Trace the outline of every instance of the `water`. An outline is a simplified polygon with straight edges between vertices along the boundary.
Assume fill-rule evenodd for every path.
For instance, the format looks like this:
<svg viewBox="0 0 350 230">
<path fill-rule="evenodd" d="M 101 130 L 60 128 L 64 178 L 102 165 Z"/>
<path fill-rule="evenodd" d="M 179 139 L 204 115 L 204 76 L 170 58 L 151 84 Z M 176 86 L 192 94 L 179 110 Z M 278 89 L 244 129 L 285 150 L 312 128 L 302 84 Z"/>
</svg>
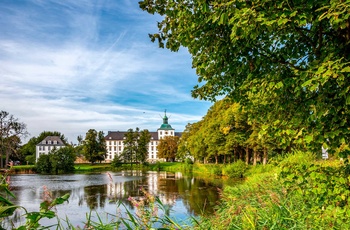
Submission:
<svg viewBox="0 0 350 230">
<path fill-rule="evenodd" d="M 218 188 L 222 188 L 222 182 L 217 179 L 215 185 L 205 180 L 189 176 L 185 176 L 181 173 L 153 172 L 129 171 L 111 172 L 107 173 L 89 174 L 53 175 L 38 175 L 34 174 L 18 175 L 11 175 L 11 190 L 16 196 L 15 204 L 21 206 L 25 207 L 27 211 L 39 211 L 40 204 L 43 200 L 45 186 L 51 193 L 53 197 L 58 197 L 68 193 L 70 194 L 69 203 L 65 202 L 64 204 L 56 206 L 55 210 L 60 219 L 64 219 L 68 218 L 73 225 L 83 227 L 86 220 L 86 214 L 92 211 L 93 220 L 97 220 L 97 214 L 105 221 L 109 221 L 113 220 L 113 215 L 126 213 L 122 206 L 118 206 L 116 202 L 122 202 L 129 210 L 133 211 L 134 209 L 128 199 L 130 196 L 136 198 L 143 195 L 139 188 L 143 188 L 150 193 L 159 197 L 163 204 L 171 208 L 170 216 L 181 222 L 188 220 L 190 216 L 198 216 L 204 214 L 210 214 L 214 212 L 214 207 L 219 200 L 219 195 Z M 24 224 L 25 220 L 22 215 L 24 210 L 20 210 L 10 219 L 17 224 Z M 51 224 L 57 223 L 57 220 L 44 219 L 40 223 L 47 226 Z"/>
</svg>

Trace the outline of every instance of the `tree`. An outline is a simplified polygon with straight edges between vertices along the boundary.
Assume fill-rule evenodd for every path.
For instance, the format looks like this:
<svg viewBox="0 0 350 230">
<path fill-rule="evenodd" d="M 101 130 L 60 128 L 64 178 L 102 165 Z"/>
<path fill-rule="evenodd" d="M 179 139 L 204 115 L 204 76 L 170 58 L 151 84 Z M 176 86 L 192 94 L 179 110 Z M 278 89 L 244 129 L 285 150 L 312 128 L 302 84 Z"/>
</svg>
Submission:
<svg viewBox="0 0 350 230">
<path fill-rule="evenodd" d="M 180 139 L 179 140 L 177 155 L 177 159 L 184 161 L 188 158 L 191 158 L 191 154 L 189 144 L 188 142 L 191 135 L 191 132 L 192 124 L 188 123 L 185 128 L 184 132 L 182 134 Z"/>
<path fill-rule="evenodd" d="M 5 168 L 9 164 L 9 160 L 11 155 L 13 154 L 17 154 L 21 140 L 20 138 L 27 135 L 26 124 L 19 122 L 17 118 L 5 111 L 0 111 L 0 145 L 1 143 L 0 150 L 0 161 L 1 161 L 0 165 L 2 169 L 4 166 L 3 159 L 4 153 L 6 157 L 5 162 Z"/>
<path fill-rule="evenodd" d="M 83 146 L 83 153 L 86 159 L 87 160 L 93 164 L 97 161 L 101 161 L 105 159 L 106 151 L 106 144 L 104 139 L 104 135 L 102 131 L 97 132 L 95 129 L 90 129 L 86 134 L 85 141 L 84 139 Z"/>
<path fill-rule="evenodd" d="M 152 41 L 158 41 L 160 47 L 176 51 L 182 46 L 187 48 L 191 55 L 200 85 L 195 86 L 192 95 L 198 99 L 215 100 L 217 96 L 228 95 L 234 102 L 239 102 L 244 109 L 249 112 L 249 118 L 253 123 L 265 125 L 265 130 L 269 130 L 269 134 L 283 142 L 287 149 L 297 144 L 320 151 L 322 145 L 334 148 L 348 141 L 350 134 L 350 75 L 350 1 L 309 0 L 305 1 L 264 0 L 250 1 L 232 0 L 228 1 L 214 0 L 209 1 L 189 0 L 166 1 L 162 0 L 144 0 L 139 3 L 141 8 L 152 14 L 157 13 L 164 17 L 158 24 L 159 33 L 150 35 Z"/>
<path fill-rule="evenodd" d="M 170 161 L 174 162 L 176 157 L 179 141 L 179 137 L 177 136 L 165 136 L 164 138 L 160 139 L 159 143 L 157 147 L 158 153 L 158 158 L 165 158 L 167 162 Z"/>
<path fill-rule="evenodd" d="M 48 174 L 52 172 L 52 165 L 50 157 L 50 154 L 47 155 L 45 154 L 42 155 L 41 154 L 36 163 L 36 171 L 39 173 L 43 173 Z"/>
<path fill-rule="evenodd" d="M 148 153 L 148 145 L 151 139 L 151 135 L 148 130 L 142 130 L 141 132 L 140 130 L 139 136 L 137 140 L 137 159 L 140 163 L 144 163 L 146 161 Z"/>
<path fill-rule="evenodd" d="M 52 167 L 51 173 L 52 172 L 57 174 L 60 172 L 64 173 L 73 172 L 74 170 L 74 162 L 76 158 L 75 149 L 71 146 L 67 146 L 59 149 L 55 149 L 50 155 L 49 154 Z"/>
<path fill-rule="evenodd" d="M 136 127 L 135 132 L 133 129 L 129 129 L 125 134 L 124 136 L 125 140 L 123 141 L 124 143 L 124 150 L 120 158 L 123 162 L 131 163 L 134 162 L 138 162 L 143 163 L 146 161 L 148 152 L 148 145 L 151 139 L 151 136 L 148 130 L 144 130 L 140 131 L 140 129 Z"/>
<path fill-rule="evenodd" d="M 121 157 L 125 163 L 131 163 L 136 161 L 137 147 L 137 143 L 139 128 L 136 128 L 136 130 L 130 129 L 124 135 L 124 142 L 123 140 L 124 145 L 124 149 Z"/>
</svg>

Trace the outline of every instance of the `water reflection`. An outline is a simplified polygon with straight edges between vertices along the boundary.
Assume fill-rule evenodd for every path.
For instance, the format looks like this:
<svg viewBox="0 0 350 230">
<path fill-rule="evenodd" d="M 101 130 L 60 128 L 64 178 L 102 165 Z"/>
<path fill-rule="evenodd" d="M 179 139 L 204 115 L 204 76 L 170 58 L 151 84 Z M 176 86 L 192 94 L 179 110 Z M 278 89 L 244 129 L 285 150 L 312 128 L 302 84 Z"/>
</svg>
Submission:
<svg viewBox="0 0 350 230">
<path fill-rule="evenodd" d="M 162 203 L 171 207 L 172 211 L 170 215 L 178 219 L 185 219 L 192 215 L 211 214 L 219 198 L 217 187 L 221 187 L 221 185 L 215 186 L 207 181 L 190 176 L 186 176 L 181 173 L 153 172 L 128 171 L 113 173 L 61 175 L 15 175 L 11 176 L 11 188 L 17 199 L 13 202 L 24 207 L 29 211 L 38 211 L 43 198 L 43 186 L 46 186 L 52 193 L 53 197 L 57 197 L 69 193 L 70 195 L 69 203 L 57 206 L 57 213 L 62 218 L 68 217 L 75 226 L 80 225 L 86 220 L 86 214 L 92 210 L 98 213 L 110 213 L 114 215 L 120 211 L 115 201 L 123 202 L 128 208 L 133 209 L 127 198 L 142 196 L 141 187 L 153 194 L 159 196 Z M 19 213 L 13 221 L 18 221 Z M 46 219 L 42 224 L 49 224 Z M 20 221 L 24 222 L 23 217 Z M 52 223 L 56 223 L 54 219 Z"/>
</svg>

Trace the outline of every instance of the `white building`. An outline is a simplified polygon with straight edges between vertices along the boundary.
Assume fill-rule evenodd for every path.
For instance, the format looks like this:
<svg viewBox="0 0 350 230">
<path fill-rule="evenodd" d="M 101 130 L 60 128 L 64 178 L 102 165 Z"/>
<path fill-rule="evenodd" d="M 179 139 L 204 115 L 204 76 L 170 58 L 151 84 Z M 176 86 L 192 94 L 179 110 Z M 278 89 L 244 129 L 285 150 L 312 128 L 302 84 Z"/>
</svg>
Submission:
<svg viewBox="0 0 350 230">
<path fill-rule="evenodd" d="M 65 147 L 65 145 L 59 136 L 47 136 L 46 138 L 36 145 L 36 161 L 39 159 L 40 155 L 46 154 L 47 156 L 52 150 L 57 149 L 64 147 Z"/>
<path fill-rule="evenodd" d="M 148 145 L 148 154 L 147 161 L 153 161 L 158 160 L 157 153 L 157 147 L 159 140 L 166 136 L 181 136 L 181 132 L 175 132 L 175 131 L 168 122 L 168 118 L 165 113 L 163 120 L 163 124 L 158 128 L 156 132 L 150 132 L 151 139 Z M 125 138 L 124 135 L 128 132 L 124 131 L 109 131 L 107 136 L 105 136 L 107 150 L 106 161 L 111 162 L 115 156 L 119 156 L 123 152 L 124 148 L 124 144 L 123 142 Z"/>
</svg>

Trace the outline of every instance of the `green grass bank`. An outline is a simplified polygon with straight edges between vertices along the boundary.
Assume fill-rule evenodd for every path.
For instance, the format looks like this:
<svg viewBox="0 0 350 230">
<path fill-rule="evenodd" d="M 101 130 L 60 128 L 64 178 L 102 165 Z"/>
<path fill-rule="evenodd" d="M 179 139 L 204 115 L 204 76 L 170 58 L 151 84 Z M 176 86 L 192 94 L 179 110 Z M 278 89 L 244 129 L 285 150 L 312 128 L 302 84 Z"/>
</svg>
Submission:
<svg viewBox="0 0 350 230">
<path fill-rule="evenodd" d="M 350 229 L 350 210 L 349 206 L 350 198 L 350 177 L 347 163 L 339 160 L 319 161 L 312 154 L 300 153 L 296 153 L 286 158 L 273 162 L 267 166 L 258 166 L 250 168 L 246 171 L 246 178 L 243 183 L 233 186 L 228 186 L 223 190 L 222 202 L 218 205 L 215 215 L 208 217 L 203 217 L 198 228 L 201 229 L 238 229 Z"/>
</svg>

